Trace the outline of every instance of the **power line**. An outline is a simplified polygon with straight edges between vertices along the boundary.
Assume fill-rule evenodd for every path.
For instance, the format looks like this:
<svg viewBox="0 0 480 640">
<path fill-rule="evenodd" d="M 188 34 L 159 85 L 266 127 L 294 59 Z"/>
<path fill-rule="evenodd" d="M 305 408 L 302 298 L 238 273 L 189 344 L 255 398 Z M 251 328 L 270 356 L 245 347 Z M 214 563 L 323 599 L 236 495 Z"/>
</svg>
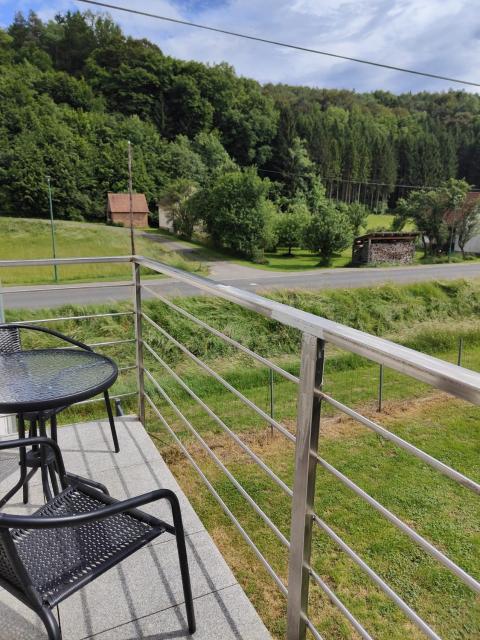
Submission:
<svg viewBox="0 0 480 640">
<path fill-rule="evenodd" d="M 182 25 L 236 37 L 296 50 L 358 63 L 425 77 L 471 86 L 480 87 L 480 83 L 464 80 L 422 71 L 394 66 L 377 62 L 314 49 L 241 33 L 169 17 L 102 2 L 95 0 L 76 0 L 79 2 L 104 8 L 116 10 Z"/>
<path fill-rule="evenodd" d="M 396 184 L 363 180 L 356 180 L 343 178 L 336 176 L 324 176 L 320 175 L 320 179 L 323 181 L 329 181 L 363 185 L 378 186 L 386 186 L 395 188 L 414 189 L 438 189 L 439 185 L 434 186 L 430 185 L 418 185 Z M 311 174 L 297 174 L 284 172 L 276 170 L 271 170 L 262 168 L 258 168 L 258 171 L 267 173 L 276 174 L 286 177 L 303 177 L 307 178 L 311 177 Z M 473 185 L 469 192 L 476 192 L 480 190 Z"/>
</svg>

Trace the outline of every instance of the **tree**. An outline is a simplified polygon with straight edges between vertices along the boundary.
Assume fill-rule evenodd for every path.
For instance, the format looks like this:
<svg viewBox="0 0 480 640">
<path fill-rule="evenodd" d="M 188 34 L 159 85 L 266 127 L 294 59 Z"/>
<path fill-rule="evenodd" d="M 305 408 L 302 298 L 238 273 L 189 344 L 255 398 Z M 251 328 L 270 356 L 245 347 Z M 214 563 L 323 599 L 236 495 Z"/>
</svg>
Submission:
<svg viewBox="0 0 480 640">
<path fill-rule="evenodd" d="M 269 188 L 269 183 L 259 177 L 254 169 L 246 169 L 242 171 L 230 172 L 217 178 L 212 184 L 196 193 L 191 199 L 189 206 L 194 207 L 205 224 L 214 245 L 222 248 L 226 248 L 251 258 L 267 244 L 268 219 L 272 213 L 272 209 L 267 203 L 267 196 Z"/>
<path fill-rule="evenodd" d="M 334 202 L 325 198 L 318 210 L 312 217 L 311 221 L 306 227 L 304 233 L 304 246 L 314 252 L 318 252 L 324 263 L 328 264 L 335 253 L 342 250 L 351 245 L 353 238 L 353 234 L 349 218 L 346 212 L 340 208 L 336 206 Z"/>
<path fill-rule="evenodd" d="M 466 197 L 460 208 L 460 214 L 455 229 L 458 244 L 462 253 L 462 257 L 465 258 L 465 244 L 478 232 L 480 225 L 480 200 L 473 197 Z"/>
<path fill-rule="evenodd" d="M 407 221 L 413 222 L 421 235 L 424 248 L 424 256 L 438 254 L 449 249 L 449 242 L 453 239 L 455 222 L 459 208 L 464 201 L 469 188 L 468 184 L 463 180 L 450 179 L 436 189 L 416 191 L 411 192 L 408 198 L 398 200 L 397 215 L 394 223 L 395 229 L 401 229 Z"/>
<path fill-rule="evenodd" d="M 303 240 L 304 231 L 310 220 L 311 215 L 305 203 L 301 202 L 293 202 L 286 212 L 279 215 L 277 221 L 277 226 L 278 242 L 280 246 L 287 247 L 289 256 L 292 256 L 292 248 L 300 246 Z"/>
<path fill-rule="evenodd" d="M 195 226 L 199 220 L 199 215 L 196 207 L 190 204 L 190 199 L 198 189 L 198 183 L 184 178 L 180 178 L 169 183 L 163 191 L 158 203 L 167 208 L 169 212 L 168 216 L 173 225 L 174 232 L 190 241 L 192 237 Z"/>
<path fill-rule="evenodd" d="M 366 224 L 367 224 L 368 212 L 367 208 L 363 204 L 356 202 L 350 204 L 347 208 L 347 213 L 350 220 L 351 226 L 355 237 L 358 236 L 361 228 L 365 228 Z"/>
</svg>

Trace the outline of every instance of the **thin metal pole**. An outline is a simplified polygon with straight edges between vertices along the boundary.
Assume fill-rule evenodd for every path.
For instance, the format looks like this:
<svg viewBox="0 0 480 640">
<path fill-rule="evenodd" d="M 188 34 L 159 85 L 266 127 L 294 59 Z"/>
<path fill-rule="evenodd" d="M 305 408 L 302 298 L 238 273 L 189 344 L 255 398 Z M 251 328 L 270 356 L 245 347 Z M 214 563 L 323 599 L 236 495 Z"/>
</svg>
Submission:
<svg viewBox="0 0 480 640">
<path fill-rule="evenodd" d="M 53 212 L 53 206 L 51 188 L 51 181 L 50 176 L 46 176 L 47 184 L 48 188 L 49 210 L 50 216 L 51 228 L 52 248 L 53 258 L 56 259 L 56 253 L 55 230 Z M 54 272 L 54 276 L 55 282 L 58 282 L 58 275 L 57 266 L 55 263 L 53 266 Z"/>
<path fill-rule="evenodd" d="M 321 400 L 315 393 L 315 388 L 321 388 L 323 381 L 324 357 L 324 341 L 304 332 L 302 339 L 302 346 L 300 380 L 298 395 L 297 422 L 297 434 L 295 456 L 295 473 L 291 517 L 287 617 L 287 640 L 304 640 L 306 633 L 306 626 L 303 614 L 308 615 L 309 567 L 310 562 L 315 490 L 316 462 L 310 451 L 317 452 L 320 425 Z"/>
<path fill-rule="evenodd" d="M 131 255 L 136 255 L 135 246 L 134 231 L 133 208 L 133 193 L 132 170 L 132 154 L 131 143 L 132 142 L 128 141 L 128 182 L 129 202 L 130 224 Z"/>
<path fill-rule="evenodd" d="M 141 423 L 145 425 L 145 402 L 144 379 L 143 347 L 142 328 L 142 311 L 141 288 L 141 277 L 140 270 L 141 268 L 139 264 L 133 263 L 133 279 L 135 287 L 134 307 L 135 319 L 136 362 L 137 374 L 138 396 L 138 416 Z"/>
<path fill-rule="evenodd" d="M 463 346 L 463 337 L 460 337 L 459 339 L 458 350 L 458 357 L 457 362 L 458 366 L 462 366 Z"/>
<path fill-rule="evenodd" d="M 379 367 L 379 376 L 378 397 L 378 404 L 377 411 L 380 412 L 382 411 L 383 399 L 383 394 L 384 372 L 384 368 L 382 364 Z"/>
<path fill-rule="evenodd" d="M 3 294 L 3 289 L 2 284 L 0 278 L 0 321 L 1 323 L 5 323 L 4 303 Z"/>
<path fill-rule="evenodd" d="M 269 369 L 269 388 L 270 392 L 269 396 L 270 400 L 270 415 L 273 420 L 274 416 L 274 373 L 272 369 Z M 274 426 L 270 425 L 271 430 L 271 434 L 273 437 L 273 427 Z"/>
</svg>

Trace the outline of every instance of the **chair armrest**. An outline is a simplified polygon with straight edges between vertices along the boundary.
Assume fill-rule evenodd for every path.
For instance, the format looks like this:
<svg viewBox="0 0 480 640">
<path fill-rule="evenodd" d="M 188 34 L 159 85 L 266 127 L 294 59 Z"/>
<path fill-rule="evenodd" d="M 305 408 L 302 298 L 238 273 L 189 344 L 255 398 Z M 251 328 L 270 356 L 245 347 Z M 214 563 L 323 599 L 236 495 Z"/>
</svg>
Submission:
<svg viewBox="0 0 480 640">
<path fill-rule="evenodd" d="M 31 324 L 13 323 L 6 324 L 0 324 L 0 329 L 23 329 L 32 330 L 48 334 L 58 338 L 66 342 L 85 350 L 89 351 L 93 351 L 93 349 L 84 343 L 69 337 L 59 332 L 52 329 Z"/>
<path fill-rule="evenodd" d="M 66 475 L 68 479 L 94 488 L 109 496 L 110 494 L 106 486 L 101 483 L 88 478 L 83 477 L 67 471 Z"/>
<path fill-rule="evenodd" d="M 45 529 L 68 527 L 75 527 L 92 522 L 97 522 L 117 514 L 132 510 L 140 506 L 162 499 L 167 499 L 171 504 L 175 524 L 177 524 L 180 510 L 178 499 L 174 492 L 168 489 L 160 489 L 121 501 L 115 501 L 99 509 L 86 513 L 70 516 L 49 517 L 37 516 L 22 516 L 0 513 L 0 528 Z M 175 527 L 161 521 L 169 533 L 175 533 Z"/>
<path fill-rule="evenodd" d="M 29 447 L 33 445 L 38 445 L 50 447 L 53 450 L 61 483 L 63 489 L 65 489 L 68 484 L 67 477 L 62 455 L 58 444 L 53 439 L 42 436 L 29 438 L 0 441 L 0 450 L 5 450 L 24 447 Z"/>
</svg>

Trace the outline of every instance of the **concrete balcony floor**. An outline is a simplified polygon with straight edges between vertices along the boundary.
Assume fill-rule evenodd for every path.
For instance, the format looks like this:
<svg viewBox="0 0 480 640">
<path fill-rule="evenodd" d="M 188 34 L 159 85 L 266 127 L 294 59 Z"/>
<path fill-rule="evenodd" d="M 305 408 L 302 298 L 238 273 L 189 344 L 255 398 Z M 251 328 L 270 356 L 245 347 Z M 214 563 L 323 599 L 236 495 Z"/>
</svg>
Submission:
<svg viewBox="0 0 480 640">
<path fill-rule="evenodd" d="M 121 499 L 163 487 L 172 489 L 179 496 L 186 532 L 190 569 L 197 621 L 197 630 L 193 640 L 268 640 L 270 635 L 167 467 L 142 425 L 131 417 L 116 418 L 121 451 L 117 455 L 113 452 L 108 422 L 92 422 L 60 428 L 59 439 L 67 470 L 105 483 L 113 497 Z M 59 611 L 64 640 L 81 640 L 92 637 L 98 640 L 170 639 L 191 637 L 188 633 L 174 537 L 166 533 L 60 604 Z M 0 640 L 42 640 L 47 637 L 42 624 L 33 612 L 0 588 Z M 23 507 L 19 492 L 2 511 L 14 513 L 29 513 L 43 503 L 39 473 L 31 483 L 30 506 Z M 8 463 L 4 474 L 0 474 L 0 495 L 4 494 L 18 472 L 15 464 Z M 148 506 L 144 509 L 171 522 L 169 506 L 164 502 Z"/>
</svg>

